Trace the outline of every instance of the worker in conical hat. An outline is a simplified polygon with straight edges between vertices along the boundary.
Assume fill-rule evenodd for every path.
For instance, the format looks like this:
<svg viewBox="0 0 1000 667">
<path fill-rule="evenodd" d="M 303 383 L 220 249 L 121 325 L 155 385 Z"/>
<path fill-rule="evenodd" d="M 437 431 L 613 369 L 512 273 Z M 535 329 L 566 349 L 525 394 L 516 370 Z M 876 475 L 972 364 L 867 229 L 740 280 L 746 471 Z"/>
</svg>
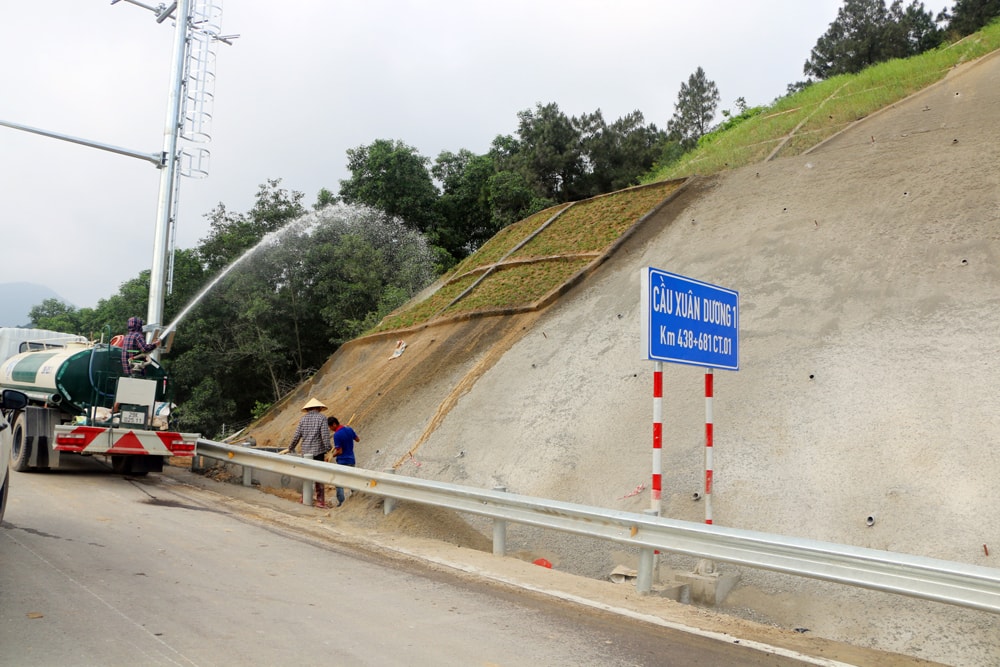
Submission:
<svg viewBox="0 0 1000 667">
<path fill-rule="evenodd" d="M 324 411 L 327 410 L 327 406 L 315 398 L 311 398 L 302 408 L 302 412 L 306 412 L 312 409 L 316 409 L 320 411 Z"/>
<path fill-rule="evenodd" d="M 325 455 L 331 448 L 331 439 L 326 418 L 320 413 L 328 409 L 326 405 L 313 397 L 301 408 L 305 414 L 301 417 L 291 442 L 286 452 L 294 451 L 301 440 L 301 450 L 303 457 L 321 461 L 325 460 Z M 327 507 L 325 501 L 325 485 L 317 482 L 315 486 L 315 493 L 314 506 L 323 509 Z"/>
</svg>

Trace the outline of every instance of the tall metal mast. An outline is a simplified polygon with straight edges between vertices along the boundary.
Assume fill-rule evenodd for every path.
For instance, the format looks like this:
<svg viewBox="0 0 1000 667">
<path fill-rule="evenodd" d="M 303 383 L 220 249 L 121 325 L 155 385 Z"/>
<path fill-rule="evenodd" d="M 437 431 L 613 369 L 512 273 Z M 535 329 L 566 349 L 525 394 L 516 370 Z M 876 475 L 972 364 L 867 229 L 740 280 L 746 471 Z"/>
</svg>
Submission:
<svg viewBox="0 0 1000 667">
<path fill-rule="evenodd" d="M 162 324 L 166 292 L 169 243 L 169 234 L 173 215 L 178 139 L 183 121 L 181 113 L 182 107 L 190 9 L 190 0 L 177 0 L 176 7 L 176 23 L 172 57 L 173 65 L 164 126 L 163 159 L 161 168 L 150 282 L 147 322 Z M 164 10 L 164 17 L 170 13 Z"/>
<path fill-rule="evenodd" d="M 214 80 L 214 42 L 229 44 L 240 35 L 220 35 L 221 0 L 179 0 L 154 7 L 138 0 L 125 1 L 153 12 L 158 24 L 173 16 L 176 23 L 172 54 L 171 79 L 164 124 L 162 151 L 158 154 L 142 152 L 2 120 L 0 125 L 149 161 L 161 169 L 154 238 L 147 320 L 148 324 L 162 326 L 165 299 L 172 277 L 171 259 L 173 247 L 179 175 L 198 177 L 207 176 L 208 149 L 196 148 L 182 152 L 178 150 L 178 141 L 181 137 L 194 143 L 210 141 L 208 129 L 211 119 L 212 84 Z M 122 0 L 111 0 L 112 6 Z"/>
</svg>

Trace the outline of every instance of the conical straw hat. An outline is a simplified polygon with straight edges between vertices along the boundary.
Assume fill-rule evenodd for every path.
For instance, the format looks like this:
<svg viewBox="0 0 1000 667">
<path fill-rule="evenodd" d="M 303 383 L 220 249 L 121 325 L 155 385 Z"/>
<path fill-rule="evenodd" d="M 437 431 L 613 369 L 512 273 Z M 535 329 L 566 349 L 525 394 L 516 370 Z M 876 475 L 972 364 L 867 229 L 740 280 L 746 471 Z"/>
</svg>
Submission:
<svg viewBox="0 0 1000 667">
<path fill-rule="evenodd" d="M 312 408 L 319 408 L 321 412 L 327 410 L 327 406 L 321 402 L 314 398 L 313 398 L 302 407 L 302 411 L 306 411 Z"/>
</svg>

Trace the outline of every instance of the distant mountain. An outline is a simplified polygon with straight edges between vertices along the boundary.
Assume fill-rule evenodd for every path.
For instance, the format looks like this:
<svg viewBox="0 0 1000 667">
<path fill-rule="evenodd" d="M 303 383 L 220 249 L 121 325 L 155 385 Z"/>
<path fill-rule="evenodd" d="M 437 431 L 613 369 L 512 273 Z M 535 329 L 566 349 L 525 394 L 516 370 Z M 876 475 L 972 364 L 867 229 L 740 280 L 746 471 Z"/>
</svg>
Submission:
<svg viewBox="0 0 1000 667">
<path fill-rule="evenodd" d="M 42 303 L 44 300 L 53 298 L 68 303 L 54 291 L 43 285 L 24 282 L 14 282 L 10 283 L 0 283 L 0 326 L 7 327 L 22 327 L 28 325 L 30 320 L 29 315 L 31 308 Z"/>
</svg>

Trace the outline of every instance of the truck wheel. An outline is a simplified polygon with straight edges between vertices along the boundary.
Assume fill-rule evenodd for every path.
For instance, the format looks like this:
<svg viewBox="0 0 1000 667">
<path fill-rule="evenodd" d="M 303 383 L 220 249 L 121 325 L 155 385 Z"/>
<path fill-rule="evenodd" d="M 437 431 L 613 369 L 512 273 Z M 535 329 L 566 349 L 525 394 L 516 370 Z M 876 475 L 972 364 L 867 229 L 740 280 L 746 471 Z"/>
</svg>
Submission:
<svg viewBox="0 0 1000 667">
<path fill-rule="evenodd" d="M 113 472 L 127 476 L 141 477 L 146 475 L 148 471 L 143 471 L 135 470 L 135 466 L 133 466 L 134 458 L 129 456 L 116 455 L 112 455 L 111 460 Z"/>
<path fill-rule="evenodd" d="M 18 472 L 24 472 L 30 470 L 29 462 L 31 453 L 31 446 L 27 439 L 25 412 L 21 412 L 16 419 L 13 427 L 12 436 L 11 459 L 10 464 L 12 469 Z"/>
<path fill-rule="evenodd" d="M 117 455 L 112 455 L 111 458 L 112 469 L 115 474 L 127 474 L 128 470 L 128 460 L 125 456 Z"/>
</svg>

